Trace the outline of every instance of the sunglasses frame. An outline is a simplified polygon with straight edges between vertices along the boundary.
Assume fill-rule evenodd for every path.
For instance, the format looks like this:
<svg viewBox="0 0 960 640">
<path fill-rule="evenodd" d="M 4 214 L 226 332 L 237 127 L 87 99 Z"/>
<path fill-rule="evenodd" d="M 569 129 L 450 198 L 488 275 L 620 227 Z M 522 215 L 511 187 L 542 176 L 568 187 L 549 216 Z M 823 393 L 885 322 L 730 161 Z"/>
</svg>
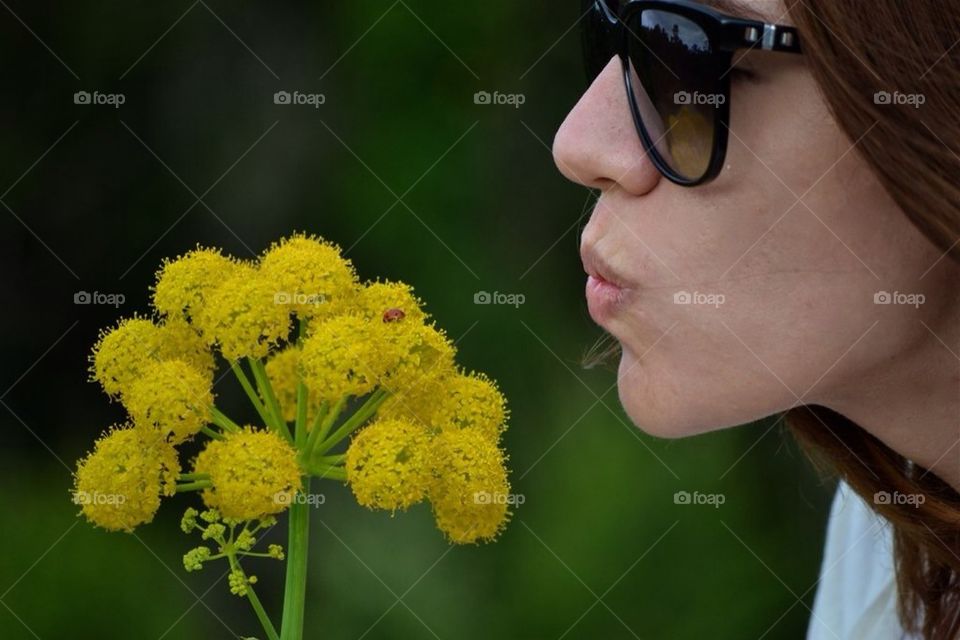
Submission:
<svg viewBox="0 0 960 640">
<path fill-rule="evenodd" d="M 795 27 L 770 23 L 731 16 L 690 0 L 629 0 L 615 15 L 606 0 L 591 0 L 588 11 L 598 13 L 590 19 L 604 22 L 593 27 L 603 32 L 591 34 L 593 41 L 598 36 L 604 39 L 609 50 L 621 59 L 625 86 L 632 116 L 645 151 L 659 172 L 670 181 L 681 186 L 692 187 L 710 182 L 718 176 L 724 164 L 727 149 L 730 101 L 730 72 L 734 52 L 739 49 L 753 49 L 802 54 L 798 32 Z M 717 90 L 725 99 L 715 107 L 715 122 L 710 160 L 704 175 L 693 179 L 681 175 L 667 164 L 657 149 L 643 122 L 635 96 L 629 58 L 631 37 L 642 45 L 642 40 L 626 26 L 633 17 L 644 10 L 655 10 L 679 16 L 693 22 L 705 32 L 717 63 L 716 67 L 727 70 L 718 78 L 710 78 Z M 591 83 L 600 72 L 588 69 Z"/>
</svg>

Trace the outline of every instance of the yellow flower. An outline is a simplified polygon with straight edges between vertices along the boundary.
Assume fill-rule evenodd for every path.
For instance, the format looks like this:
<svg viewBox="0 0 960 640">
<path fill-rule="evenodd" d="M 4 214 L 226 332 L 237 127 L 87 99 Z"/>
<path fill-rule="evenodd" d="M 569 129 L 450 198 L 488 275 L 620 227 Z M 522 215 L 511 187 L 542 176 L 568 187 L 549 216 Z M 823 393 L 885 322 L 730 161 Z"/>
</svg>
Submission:
<svg viewBox="0 0 960 640">
<path fill-rule="evenodd" d="M 420 426 L 432 434 L 439 432 L 439 428 L 434 427 L 437 405 L 442 402 L 444 396 L 447 392 L 444 383 L 449 376 L 440 375 L 426 378 L 418 385 L 406 386 L 401 390 L 390 393 L 380 406 L 376 415 L 381 418 L 396 418 L 410 421 Z"/>
<path fill-rule="evenodd" d="M 149 320 L 144 318 L 136 317 L 121 320 L 115 328 L 101 332 L 99 339 L 93 350 L 91 371 L 94 379 L 98 381 L 109 395 L 116 397 L 126 389 L 140 374 L 142 368 L 159 350 L 161 342 L 161 330 Z"/>
<path fill-rule="evenodd" d="M 173 495 L 180 470 L 175 449 L 169 444 L 156 437 L 147 438 L 138 430 L 126 426 L 111 430 L 97 440 L 94 450 L 78 462 L 78 467 L 74 477 L 74 502 L 80 505 L 83 515 L 92 523 L 112 531 L 131 531 L 137 526 L 152 520 L 159 506 L 161 495 Z"/>
<path fill-rule="evenodd" d="M 402 282 L 377 281 L 365 285 L 360 291 L 357 307 L 361 315 L 370 320 L 385 322 L 404 322 L 422 324 L 428 315 L 422 310 L 422 302 L 414 295 L 412 287 Z"/>
<path fill-rule="evenodd" d="M 244 520 L 255 519 L 284 511 L 291 503 L 294 496 L 301 486 L 301 472 L 297 460 L 297 453 L 289 443 L 273 431 L 258 430 L 248 427 L 241 431 L 227 435 L 223 440 L 211 440 L 195 460 L 193 472 L 208 474 L 213 487 L 203 490 L 203 500 L 207 506 L 218 509 L 223 517 Z"/>
<path fill-rule="evenodd" d="M 202 373 L 212 381 L 216 368 L 214 354 L 196 329 L 186 321 L 173 317 L 169 317 L 159 326 L 160 332 L 160 345 L 156 354 L 157 360 L 181 359 L 188 363 Z"/>
<path fill-rule="evenodd" d="M 298 384 L 300 379 L 299 364 L 301 351 L 298 346 L 292 345 L 271 356 L 265 366 L 268 378 L 274 391 L 280 406 L 283 419 L 288 422 L 295 421 L 297 412 Z M 320 405 L 320 401 L 316 392 L 308 390 L 308 399 L 307 424 L 310 424 Z"/>
<path fill-rule="evenodd" d="M 266 275 L 255 267 L 244 264 L 237 266 L 232 275 L 206 296 L 205 303 L 196 313 L 195 322 L 208 344 L 217 344 L 226 360 L 233 361 L 246 357 L 264 358 L 272 346 L 287 338 L 290 332 L 290 309 L 286 304 L 278 304 L 276 297 L 276 287 Z"/>
<path fill-rule="evenodd" d="M 430 470 L 428 462 L 429 439 L 422 427 L 406 421 L 393 419 L 375 421 L 361 430 L 352 440 L 347 452 L 345 465 L 348 482 L 359 504 L 367 507 L 393 510 L 406 508 L 424 499 L 430 478 Z"/>
<path fill-rule="evenodd" d="M 342 257 L 337 246 L 313 236 L 296 234 L 275 244 L 260 258 L 260 269 L 273 287 L 279 303 L 287 305 L 287 311 L 291 311 L 303 318 L 323 318 L 346 311 L 356 293 L 357 279 L 350 262 Z"/>
<path fill-rule="evenodd" d="M 372 391 L 379 383 L 396 357 L 382 330 L 383 323 L 366 320 L 357 315 L 340 315 L 311 326 L 309 337 L 304 341 L 300 358 L 300 366 L 306 385 L 321 400 L 326 400 L 332 404 L 345 395 L 360 396 Z"/>
<path fill-rule="evenodd" d="M 360 285 L 352 265 L 335 244 L 301 232 L 275 243 L 255 261 L 240 261 L 213 248 L 199 247 L 161 265 L 151 292 L 157 320 L 134 316 L 101 333 L 90 359 L 92 377 L 130 412 L 131 423 L 104 435 L 89 454 L 78 462 L 74 488 L 84 515 L 98 526 L 127 531 L 153 518 L 163 495 L 200 488 L 207 512 L 188 511 L 182 523 L 184 530 L 201 529 L 203 539 L 218 542 L 220 551 L 205 545 L 187 553 L 184 562 L 189 571 L 223 555 L 225 544 L 238 553 L 251 549 L 256 529 L 245 528 L 254 520 L 264 529 L 295 501 L 305 473 L 300 460 L 333 478 L 346 479 L 358 502 L 365 507 L 395 511 L 429 499 L 438 528 L 455 544 L 494 539 L 511 516 L 508 474 L 499 442 L 508 417 L 505 398 L 486 374 L 464 372 L 455 365 L 456 346 L 432 320 L 409 284 L 379 280 Z M 252 390 L 242 374 L 239 379 L 262 417 L 265 413 L 256 396 L 260 388 L 274 390 L 265 404 L 289 423 L 297 418 L 298 391 L 306 388 L 308 426 L 326 406 L 347 407 L 341 419 L 331 415 L 324 444 L 267 428 L 223 426 L 227 431 L 206 443 L 192 464 L 194 474 L 181 476 L 175 446 L 187 442 L 213 420 L 225 421 L 214 406 L 213 387 L 218 361 L 216 350 L 231 363 L 248 357 L 259 388 Z M 358 428 L 344 454 L 315 459 L 302 449 L 310 445 L 325 451 Z M 233 566 L 232 587 L 241 594 L 254 580 Z M 363 408 L 345 398 L 371 398 Z M 233 528 L 243 525 L 243 532 L 234 538 Z M 300 331 L 293 336 L 294 319 L 299 321 Z M 278 547 L 270 556 L 283 557 Z"/>
<path fill-rule="evenodd" d="M 203 305 L 208 294 L 230 276 L 238 264 L 235 259 L 222 255 L 219 249 L 208 249 L 197 246 L 198 248 L 174 260 L 165 260 L 157 274 L 156 284 L 153 289 L 153 304 L 158 311 L 171 317 L 192 316 L 194 311 Z"/>
<path fill-rule="evenodd" d="M 430 324 L 395 323 L 384 323 L 382 327 L 387 336 L 389 358 L 396 361 L 391 362 L 383 386 L 394 393 L 425 384 L 429 380 L 449 374 L 454 368 L 455 347 L 442 330 Z"/>
<path fill-rule="evenodd" d="M 467 429 L 442 432 L 432 440 L 431 454 L 434 480 L 430 487 L 429 496 L 438 528 L 454 543 L 471 543 L 479 540 L 488 541 L 494 539 L 504 527 L 509 517 L 508 505 L 510 501 L 509 486 L 504 456 L 498 447 L 479 431 Z"/>
<path fill-rule="evenodd" d="M 213 354 L 194 328 L 184 321 L 172 318 L 157 326 L 147 318 L 135 317 L 120 321 L 116 327 L 102 332 L 91 356 L 93 379 L 99 382 L 109 395 L 117 397 L 126 392 L 141 375 L 145 367 L 155 362 L 179 358 L 190 364 L 212 381 L 215 364 Z"/>
<path fill-rule="evenodd" d="M 140 376 L 123 395 L 122 401 L 138 427 L 159 431 L 162 437 L 175 444 L 182 442 L 199 432 L 210 420 L 213 397 L 210 380 L 189 364 L 181 360 L 169 360 L 151 364 L 145 368 Z"/>
<path fill-rule="evenodd" d="M 453 370 L 442 375 L 428 376 L 414 386 L 407 386 L 387 398 L 378 410 L 378 416 L 403 418 L 421 425 L 434 435 L 442 431 L 469 428 L 479 431 L 493 442 L 497 442 L 505 428 L 509 413 L 506 407 L 506 400 L 493 381 L 483 373 L 466 374 Z"/>
<path fill-rule="evenodd" d="M 498 440 L 504 429 L 508 413 L 505 398 L 491 379 L 482 373 L 466 374 L 459 373 L 445 379 L 443 385 L 445 392 L 440 395 L 430 418 L 430 425 L 440 430 L 475 429 L 494 442 Z"/>
</svg>

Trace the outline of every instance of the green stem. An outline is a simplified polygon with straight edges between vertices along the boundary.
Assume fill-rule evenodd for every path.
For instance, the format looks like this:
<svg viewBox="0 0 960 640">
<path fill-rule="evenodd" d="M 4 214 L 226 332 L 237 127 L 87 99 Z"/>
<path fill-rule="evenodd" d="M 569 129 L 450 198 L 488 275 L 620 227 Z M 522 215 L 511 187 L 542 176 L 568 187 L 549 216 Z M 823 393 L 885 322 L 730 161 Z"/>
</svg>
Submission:
<svg viewBox="0 0 960 640">
<path fill-rule="evenodd" d="M 308 437 L 306 444 L 302 450 L 304 459 L 308 460 L 312 456 L 317 443 L 323 440 L 329 432 L 332 426 L 342 411 L 349 397 L 345 395 L 339 399 L 329 411 L 325 415 L 324 419 L 320 425 L 315 424 Z"/>
<path fill-rule="evenodd" d="M 321 455 L 325 453 L 360 426 L 377 411 L 379 407 L 388 396 L 389 392 L 379 388 L 371 394 L 363 405 L 342 424 L 330 437 L 320 443 L 316 448 L 316 453 Z"/>
<path fill-rule="evenodd" d="M 211 429 L 207 426 L 203 426 L 200 431 L 209 437 L 215 440 L 223 440 L 224 436 L 220 433 Z"/>
<path fill-rule="evenodd" d="M 177 484 L 176 488 L 176 492 L 179 493 L 201 489 L 209 488 L 213 484 L 208 480 L 196 480 L 198 481 Z"/>
<path fill-rule="evenodd" d="M 341 414 L 349 399 L 349 395 L 344 395 L 333 406 L 321 424 L 317 434 L 317 442 L 321 441 L 326 437 Z"/>
<path fill-rule="evenodd" d="M 308 391 L 306 386 L 301 379 L 297 387 L 297 412 L 295 424 L 294 437 L 296 446 L 300 448 L 307 439 L 307 419 Z"/>
<path fill-rule="evenodd" d="M 316 442 L 316 438 L 315 433 L 319 433 L 321 426 L 328 414 L 330 409 L 328 400 L 324 400 L 316 412 L 309 426 L 307 440 L 307 447 Z"/>
<path fill-rule="evenodd" d="M 305 318 L 299 318 L 298 329 L 297 344 L 301 346 L 303 342 L 307 335 L 308 327 L 308 320 Z"/>
<path fill-rule="evenodd" d="M 341 466 L 337 466 L 322 464 L 319 464 L 308 467 L 308 471 L 311 475 L 321 479 L 328 479 L 346 481 L 346 470 Z"/>
<path fill-rule="evenodd" d="M 252 584 L 246 584 L 246 595 L 267 635 L 270 640 L 280 640 L 279 636 L 269 617 L 266 613 L 259 599 L 256 595 L 254 590 Z M 238 569 L 243 572 L 242 568 L 236 558 L 233 554 L 229 554 L 228 557 L 231 568 Z"/>
<path fill-rule="evenodd" d="M 244 373 L 239 361 L 231 361 L 230 366 L 252 404 L 255 408 L 265 426 L 271 426 L 271 419 L 266 409 L 258 396 L 246 374 Z"/>
<path fill-rule="evenodd" d="M 205 480 L 209 480 L 211 475 L 204 473 L 197 473 L 181 473 L 178 479 L 182 481 Z"/>
<path fill-rule="evenodd" d="M 310 431 L 312 431 L 316 428 L 319 428 L 326 417 L 330 409 L 328 400 L 321 401 L 321 403 L 319 408 L 314 416 L 310 426 Z"/>
<path fill-rule="evenodd" d="M 211 412 L 211 421 L 216 425 L 228 432 L 238 432 L 242 428 L 238 425 L 215 406 L 211 406 L 210 410 Z"/>
<path fill-rule="evenodd" d="M 307 441 L 308 390 L 303 380 L 298 374 L 297 395 L 297 409 L 294 435 L 295 443 L 298 449 L 302 449 L 302 445 Z M 298 324 L 298 330 L 297 345 L 300 349 L 307 332 L 307 320 L 301 317 Z"/>
<path fill-rule="evenodd" d="M 317 464 L 336 465 L 342 464 L 346 459 L 346 454 L 339 454 L 335 455 L 323 456 L 318 456 L 313 459 Z"/>
<path fill-rule="evenodd" d="M 258 358 L 249 357 L 248 362 L 262 396 L 264 397 L 268 414 L 272 415 L 273 419 L 270 423 L 278 432 L 292 442 L 293 438 L 286 422 L 282 417 L 282 413 L 263 364 Z"/>
<path fill-rule="evenodd" d="M 281 631 L 281 640 L 302 640 L 303 629 L 307 571 L 310 505 L 305 501 L 294 501 L 289 510 L 288 523 L 289 527 L 287 553 L 287 563 Z M 304 494 L 310 492 L 310 476 L 304 476 L 302 481 Z"/>
</svg>

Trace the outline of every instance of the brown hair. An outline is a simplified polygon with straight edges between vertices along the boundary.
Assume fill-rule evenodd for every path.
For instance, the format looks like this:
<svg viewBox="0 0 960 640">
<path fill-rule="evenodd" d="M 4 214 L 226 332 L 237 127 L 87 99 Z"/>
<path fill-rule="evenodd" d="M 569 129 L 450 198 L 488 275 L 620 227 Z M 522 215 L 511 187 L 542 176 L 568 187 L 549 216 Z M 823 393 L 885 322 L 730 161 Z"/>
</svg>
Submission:
<svg viewBox="0 0 960 640">
<path fill-rule="evenodd" d="M 856 149 L 913 224 L 934 244 L 955 259 L 960 259 L 960 74 L 960 0 L 925 0 L 921 3 L 896 0 L 787 0 L 793 22 L 799 29 L 806 62 L 839 126 L 852 141 L 860 140 Z M 901 622 L 909 633 L 921 633 L 926 640 L 949 640 L 960 634 L 960 494 L 936 475 L 904 458 L 844 416 L 820 406 L 805 406 L 788 411 L 786 423 L 811 457 L 846 481 L 872 508 L 892 523 Z M 876 492 L 923 494 L 925 499 L 919 506 L 885 503 L 874 498 Z M 922 106 L 885 100 L 879 93 L 922 96 Z"/>
</svg>

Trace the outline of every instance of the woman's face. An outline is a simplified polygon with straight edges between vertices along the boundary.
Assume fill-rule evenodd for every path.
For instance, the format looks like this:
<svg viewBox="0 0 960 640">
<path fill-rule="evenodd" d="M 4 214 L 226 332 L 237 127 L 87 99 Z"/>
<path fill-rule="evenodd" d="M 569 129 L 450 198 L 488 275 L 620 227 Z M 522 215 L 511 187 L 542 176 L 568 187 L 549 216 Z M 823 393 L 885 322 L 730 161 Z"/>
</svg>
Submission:
<svg viewBox="0 0 960 640">
<path fill-rule="evenodd" d="M 692 189 L 678 186 L 661 177 L 645 154 L 631 120 L 618 58 L 611 61 L 574 107 L 556 134 L 553 151 L 557 166 L 567 178 L 601 192 L 581 241 L 590 313 L 623 346 L 618 378 L 620 399 L 632 420 L 647 432 L 666 437 L 680 437 L 752 421 L 799 404 L 835 404 L 903 361 L 948 321 L 957 274 L 938 250 L 918 232 L 878 183 L 850 139 L 840 131 L 799 55 L 753 51 L 734 61 L 754 75 L 749 79 L 736 78 L 732 85 L 729 146 L 724 169 L 715 181 Z M 780 0 L 743 0 L 773 23 L 791 24 Z M 897 293 L 893 304 L 881 304 L 884 292 Z"/>
</svg>

